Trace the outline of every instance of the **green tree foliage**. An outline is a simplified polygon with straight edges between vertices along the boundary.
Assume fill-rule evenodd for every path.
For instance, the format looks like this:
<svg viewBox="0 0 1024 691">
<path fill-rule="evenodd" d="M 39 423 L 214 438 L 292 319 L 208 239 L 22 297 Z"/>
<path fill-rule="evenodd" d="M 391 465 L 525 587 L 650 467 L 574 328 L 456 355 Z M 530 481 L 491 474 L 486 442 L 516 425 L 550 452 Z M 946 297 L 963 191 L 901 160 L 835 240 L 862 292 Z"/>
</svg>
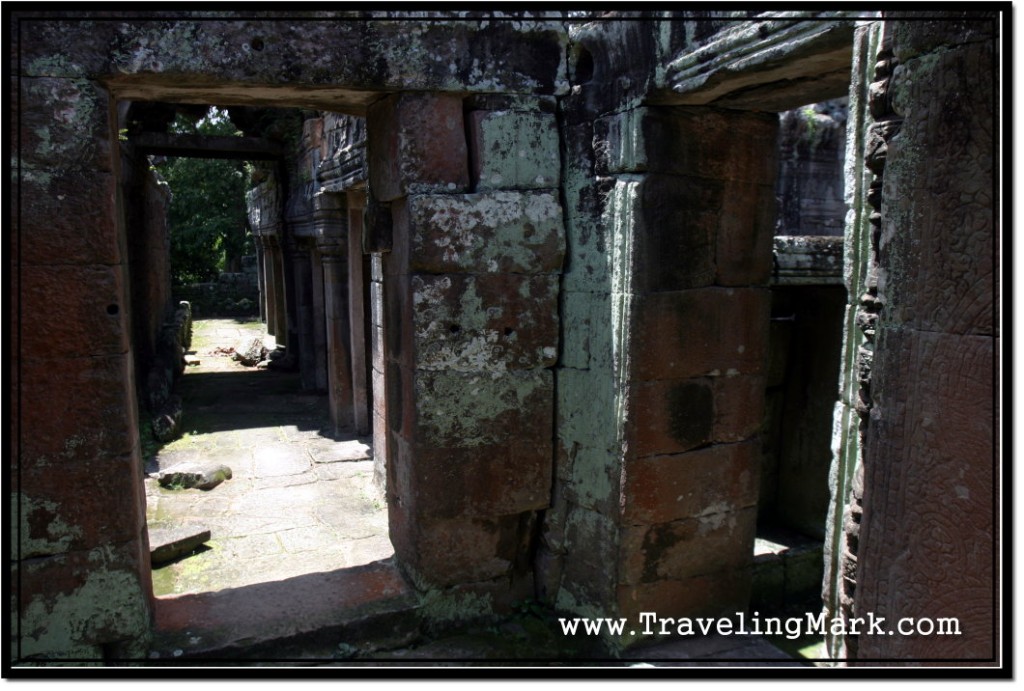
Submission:
<svg viewBox="0 0 1024 691">
<path fill-rule="evenodd" d="M 232 160 L 177 157 L 160 166 L 160 171 L 170 187 L 172 198 L 169 211 L 172 280 L 178 285 L 215 280 L 221 271 L 240 271 L 241 256 L 253 253 L 253 243 L 247 227 L 245 196 L 248 180 L 245 162 Z M 225 112 L 212 107 L 207 115 L 195 123 L 179 115 L 171 127 L 173 132 L 212 135 L 234 135 L 239 134 Z"/>
</svg>

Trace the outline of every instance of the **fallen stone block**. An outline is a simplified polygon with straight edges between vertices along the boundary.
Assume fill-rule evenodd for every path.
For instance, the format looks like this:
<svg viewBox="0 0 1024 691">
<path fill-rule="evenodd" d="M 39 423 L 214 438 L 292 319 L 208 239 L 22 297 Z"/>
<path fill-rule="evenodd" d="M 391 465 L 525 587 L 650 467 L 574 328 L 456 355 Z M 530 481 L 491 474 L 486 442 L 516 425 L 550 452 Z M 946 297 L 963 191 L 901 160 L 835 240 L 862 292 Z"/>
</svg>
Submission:
<svg viewBox="0 0 1024 691">
<path fill-rule="evenodd" d="M 165 563 L 191 552 L 211 538 L 211 531 L 207 528 L 191 526 L 156 527 L 150 526 L 149 535 L 151 562 L 154 565 Z"/>
<path fill-rule="evenodd" d="M 321 463 L 348 462 L 373 459 L 373 451 L 371 446 L 359 440 L 334 443 L 328 448 L 315 451 L 313 455 L 314 462 Z"/>
<path fill-rule="evenodd" d="M 151 421 L 151 427 L 153 435 L 157 440 L 163 443 L 169 442 L 176 438 L 180 431 L 182 415 L 182 401 L 180 397 L 175 395 L 170 397 Z"/>
<path fill-rule="evenodd" d="M 266 357 L 267 350 L 261 337 L 253 337 L 244 339 L 237 344 L 234 349 L 235 353 L 234 358 L 242 364 L 251 367 L 255 366 Z"/>
<path fill-rule="evenodd" d="M 157 478 L 161 486 L 182 489 L 195 488 L 205 490 L 212 489 L 224 481 L 232 477 L 232 471 L 228 466 L 221 464 L 203 464 L 187 462 L 172 466 L 157 473 Z"/>
</svg>

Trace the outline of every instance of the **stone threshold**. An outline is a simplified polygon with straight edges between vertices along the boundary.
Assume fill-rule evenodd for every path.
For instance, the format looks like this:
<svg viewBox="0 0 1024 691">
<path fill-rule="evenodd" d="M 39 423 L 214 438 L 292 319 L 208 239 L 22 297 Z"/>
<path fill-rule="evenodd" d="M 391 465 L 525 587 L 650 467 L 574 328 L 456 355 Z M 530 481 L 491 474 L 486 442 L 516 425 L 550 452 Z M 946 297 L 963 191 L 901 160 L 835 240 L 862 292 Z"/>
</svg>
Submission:
<svg viewBox="0 0 1024 691">
<path fill-rule="evenodd" d="M 156 665 L 202 659 L 204 665 L 217 660 L 234 661 L 324 661 L 361 652 L 407 644 L 419 634 L 418 599 L 390 559 L 336 571 L 315 573 L 264 583 L 209 592 L 161 597 L 155 600 L 154 637 L 149 658 Z"/>
</svg>

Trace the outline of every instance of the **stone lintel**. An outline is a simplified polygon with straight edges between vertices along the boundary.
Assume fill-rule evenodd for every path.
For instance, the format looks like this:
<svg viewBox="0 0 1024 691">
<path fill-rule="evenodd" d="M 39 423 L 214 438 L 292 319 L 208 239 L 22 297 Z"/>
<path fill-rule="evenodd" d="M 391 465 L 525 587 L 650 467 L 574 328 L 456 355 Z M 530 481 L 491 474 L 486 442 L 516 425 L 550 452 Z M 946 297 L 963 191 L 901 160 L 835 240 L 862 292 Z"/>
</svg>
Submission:
<svg viewBox="0 0 1024 691">
<path fill-rule="evenodd" d="M 843 236 L 774 236 L 773 260 L 772 285 L 843 285 Z"/>
<path fill-rule="evenodd" d="M 749 98 L 752 88 L 759 92 L 755 99 L 762 110 L 785 110 L 822 98 L 815 96 L 848 86 L 853 31 L 858 14 L 854 12 L 834 12 L 811 16 L 808 12 L 776 13 L 759 21 L 745 22 L 723 31 L 719 37 L 706 45 L 678 57 L 669 64 L 657 100 L 676 105 L 717 105 L 750 108 Z M 759 93 L 768 86 L 772 90 Z"/>
</svg>

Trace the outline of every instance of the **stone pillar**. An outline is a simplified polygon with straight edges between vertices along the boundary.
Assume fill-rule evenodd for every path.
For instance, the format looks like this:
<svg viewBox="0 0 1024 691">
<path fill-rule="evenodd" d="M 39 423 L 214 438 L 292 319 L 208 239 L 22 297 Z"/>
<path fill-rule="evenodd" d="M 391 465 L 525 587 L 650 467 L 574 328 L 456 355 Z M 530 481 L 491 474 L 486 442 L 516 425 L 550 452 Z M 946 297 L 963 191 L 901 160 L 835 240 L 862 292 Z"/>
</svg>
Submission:
<svg viewBox="0 0 1024 691">
<path fill-rule="evenodd" d="M 278 348 L 287 348 L 288 344 L 287 316 L 285 299 L 286 295 L 284 273 L 283 249 L 277 232 L 266 236 L 269 250 L 270 273 L 273 292 L 269 294 L 268 310 L 273 310 L 273 329 L 270 333 L 274 335 Z M 268 317 L 268 328 L 271 321 Z"/>
<path fill-rule="evenodd" d="M 294 340 L 297 347 L 297 357 L 300 374 L 301 385 L 304 390 L 312 390 L 316 388 L 316 370 L 314 337 L 312 260 L 313 244 L 311 239 L 297 238 L 293 246 L 291 258 L 294 290 Z"/>
<path fill-rule="evenodd" d="M 872 612 L 888 621 L 957 618 L 962 635 L 861 635 L 856 657 L 877 660 L 995 665 L 1000 654 L 997 602 L 1000 587 L 995 542 L 1000 514 L 995 397 L 999 332 L 996 321 L 997 231 L 1001 220 L 994 205 L 996 91 L 999 60 L 995 43 L 996 21 L 963 12 L 945 12 L 937 22 L 884 17 L 892 36 L 892 59 L 878 106 L 902 118 L 897 136 L 883 136 L 886 145 L 878 249 L 878 312 L 870 387 L 871 407 L 863 458 L 863 510 L 857 558 L 855 612 Z"/>
<path fill-rule="evenodd" d="M 360 436 L 367 436 L 371 430 L 371 423 L 369 405 L 368 367 L 367 354 L 369 341 L 366 327 L 367 315 L 365 295 L 367 278 L 364 274 L 364 255 L 362 249 L 362 229 L 366 195 L 364 190 L 348 192 L 348 226 L 349 230 L 348 257 L 349 262 L 348 279 L 349 311 L 353 393 L 353 421 L 355 433 Z"/>
<path fill-rule="evenodd" d="M 324 273 L 322 255 L 318 247 L 314 247 L 310 253 L 311 269 L 312 303 L 313 352 L 314 362 L 314 378 L 315 388 L 319 391 L 326 391 L 328 387 L 327 361 L 326 322 L 324 287 Z"/>
<path fill-rule="evenodd" d="M 19 136 L 16 219 L 11 229 L 18 260 L 7 285 L 17 291 L 9 325 L 18 336 L 10 365 L 15 378 L 9 393 L 12 446 L 10 450 L 11 549 L 8 574 L 13 585 L 10 659 L 17 664 L 66 659 L 98 664 L 111 657 L 145 659 L 151 630 L 151 585 L 129 312 L 127 241 L 119 189 L 123 182 L 117 149 L 119 124 L 109 92 L 84 76 L 60 77 L 50 68 L 24 63 L 17 83 Z"/>
<path fill-rule="evenodd" d="M 275 238 L 269 235 L 261 234 L 263 272 L 265 289 L 262 296 L 262 308 L 265 313 L 265 319 L 267 334 L 276 337 L 276 318 L 277 314 L 276 303 L 275 258 Z"/>
<path fill-rule="evenodd" d="M 750 590 L 760 459 L 757 437 L 763 414 L 774 202 L 777 116 L 691 108 L 644 108 L 565 127 L 572 169 L 566 174 L 570 260 L 563 287 L 563 356 L 558 374 L 558 459 L 554 510 L 550 513 L 541 554 L 557 565 L 545 584 L 557 607 L 582 613 L 614 612 L 635 622 L 641 610 L 677 617 L 731 615 L 746 608 Z"/>
<path fill-rule="evenodd" d="M 562 211 L 557 190 L 519 189 L 513 161 L 503 160 L 503 189 L 470 194 L 462 99 L 437 95 L 400 95 L 376 102 L 367 116 L 370 190 L 380 202 L 392 205 L 393 251 L 384 257 L 388 438 L 387 480 L 390 532 L 398 563 L 417 585 L 444 600 L 470 597 L 481 604 L 477 615 L 533 595 L 530 557 L 538 512 L 549 506 L 552 471 L 553 367 L 557 355 L 559 274 L 564 253 Z M 558 161 L 553 113 L 538 140 L 530 127 L 511 127 L 500 155 Z M 448 617 L 472 616 L 465 608 L 453 607 Z"/>
<path fill-rule="evenodd" d="M 348 239 L 343 195 L 322 192 L 314 198 L 314 225 L 323 271 L 324 321 L 326 350 L 327 384 L 331 422 L 335 436 L 340 436 L 353 430 L 352 406 L 353 396 L 349 330 L 348 269 Z"/>
<path fill-rule="evenodd" d="M 264 245 L 262 236 L 258 232 L 254 232 L 253 237 L 256 254 L 257 280 L 259 295 L 259 301 L 260 319 L 265 325 L 267 320 L 266 297 L 266 278 L 264 262 Z"/>
<path fill-rule="evenodd" d="M 893 121 L 887 126 L 875 121 L 884 111 L 872 115 L 869 99 L 877 75 L 878 59 L 885 28 L 883 22 L 864 22 L 855 31 L 849 102 L 845 194 L 848 211 L 845 228 L 844 280 L 849 301 L 845 310 L 838 400 L 834 409 L 829 508 L 825 518 L 823 602 L 827 617 L 852 618 L 854 614 L 857 554 L 861 519 L 863 437 L 868 425 L 869 414 L 871 361 L 878 309 L 877 292 L 877 241 L 881 220 L 880 207 L 881 177 L 884 155 L 882 132 L 899 123 Z M 855 654 L 857 637 L 828 632 L 826 639 L 830 656 L 839 660 Z"/>
</svg>

